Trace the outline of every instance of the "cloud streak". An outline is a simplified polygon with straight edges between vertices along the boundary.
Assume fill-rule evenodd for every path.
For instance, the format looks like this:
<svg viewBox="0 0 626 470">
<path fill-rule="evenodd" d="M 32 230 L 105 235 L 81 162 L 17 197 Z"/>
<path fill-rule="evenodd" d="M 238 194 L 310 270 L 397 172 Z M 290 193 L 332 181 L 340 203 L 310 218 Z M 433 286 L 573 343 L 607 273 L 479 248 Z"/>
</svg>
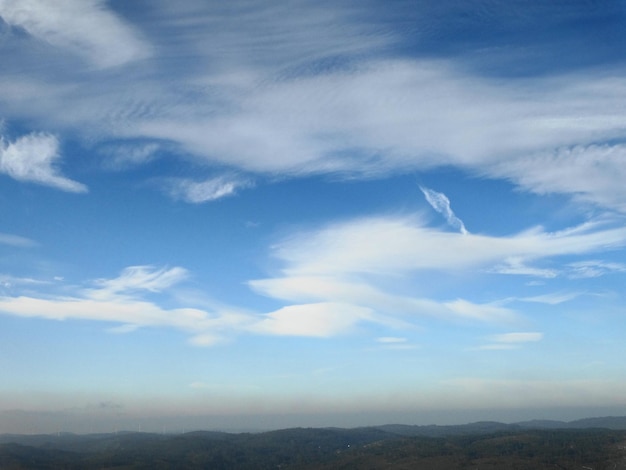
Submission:
<svg viewBox="0 0 626 470">
<path fill-rule="evenodd" d="M 580 261 L 568 264 L 568 273 L 569 277 L 575 279 L 594 278 L 609 274 L 626 272 L 626 264 L 615 262 L 609 262 L 598 260 L 589 260 L 585 261 Z"/>
<path fill-rule="evenodd" d="M 426 199 L 433 209 L 443 215 L 450 226 L 459 230 L 463 235 L 468 233 L 463 222 L 455 215 L 451 208 L 450 202 L 448 198 L 445 194 L 437 192 L 431 189 L 420 186 L 420 188 Z"/>
<path fill-rule="evenodd" d="M 246 180 L 223 176 L 200 181 L 185 179 L 170 180 L 167 192 L 175 199 L 180 199 L 188 203 L 197 204 L 213 201 L 226 197 L 235 195 L 238 190 L 248 187 L 252 184 Z"/>
<path fill-rule="evenodd" d="M 490 343 L 479 348 L 485 350 L 500 350 L 517 349 L 528 343 L 535 343 L 541 341 L 543 338 L 543 333 L 537 332 L 515 332 L 513 333 L 506 333 L 492 336 L 489 338 Z"/>
<path fill-rule="evenodd" d="M 180 267 L 156 269 L 154 266 L 132 266 L 124 269 L 119 277 L 112 279 L 103 279 L 94 281 L 98 288 L 88 290 L 89 296 L 96 298 L 107 298 L 132 292 L 139 291 L 145 291 L 156 293 L 163 291 L 187 278 L 188 274 L 187 270 Z"/>
<path fill-rule="evenodd" d="M 10 246 L 26 248 L 36 246 L 37 244 L 36 242 L 28 238 L 12 234 L 0 233 L 0 244 L 8 245 Z"/>
<path fill-rule="evenodd" d="M 328 302 L 365 307 L 373 310 L 378 316 L 370 315 L 369 321 L 376 321 L 393 329 L 410 329 L 415 328 L 414 320 L 433 318 L 445 321 L 466 320 L 490 323 L 511 323 L 516 321 L 518 316 L 513 310 L 495 305 L 474 303 L 463 299 L 458 299 L 451 301 L 439 301 L 406 294 L 400 294 L 378 288 L 376 280 L 364 281 L 350 281 L 339 275 L 329 275 L 325 277 L 319 276 L 311 276 L 301 277 L 293 276 L 279 277 L 249 281 L 250 287 L 259 294 L 284 301 L 296 302 L 296 304 L 312 302 Z"/>
<path fill-rule="evenodd" d="M 253 317 L 246 316 L 236 312 L 208 312 L 202 309 L 186 307 L 165 309 L 153 302 L 144 298 L 146 294 L 162 293 L 187 278 L 187 271 L 179 267 L 159 269 L 147 266 L 127 267 L 118 278 L 94 281 L 96 288 L 88 288 L 75 291 L 74 295 L 51 295 L 39 297 L 25 295 L 0 297 L 0 311 L 6 314 L 30 318 L 39 318 L 51 320 L 86 320 L 119 324 L 110 332 L 121 333 L 129 333 L 143 327 L 171 328 L 183 331 L 190 335 L 192 344 L 205 344 L 207 336 L 211 335 L 217 340 L 237 326 L 241 326 L 253 321 Z"/>
<path fill-rule="evenodd" d="M 379 275 L 405 273 L 418 270 L 440 270 L 453 271 L 498 265 L 507 259 L 538 260 L 544 258 L 604 251 L 623 247 L 626 243 L 626 229 L 618 223 L 604 226 L 599 223 L 587 223 L 571 228 L 555 232 L 546 232 L 541 227 L 509 236 L 498 237 L 483 235 L 442 232 L 428 227 L 417 217 L 386 217 L 382 216 L 351 220 L 346 222 L 329 225 L 318 230 L 295 235 L 274 246 L 272 251 L 276 257 L 285 263 L 285 272 L 291 276 L 314 275 L 374 274 Z"/>
</svg>

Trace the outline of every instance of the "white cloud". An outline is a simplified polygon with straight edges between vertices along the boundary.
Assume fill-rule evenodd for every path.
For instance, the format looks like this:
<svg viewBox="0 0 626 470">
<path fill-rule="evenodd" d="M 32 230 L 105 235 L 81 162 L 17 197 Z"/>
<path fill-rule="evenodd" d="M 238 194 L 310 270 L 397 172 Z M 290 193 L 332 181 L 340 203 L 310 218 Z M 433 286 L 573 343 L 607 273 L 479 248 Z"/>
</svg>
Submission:
<svg viewBox="0 0 626 470">
<path fill-rule="evenodd" d="M 291 305 L 265 315 L 264 319 L 254 326 L 254 331 L 276 335 L 305 336 L 328 337 L 344 332 L 360 321 L 370 320 L 373 312 L 368 308 L 345 304 L 327 302 L 313 304 Z"/>
<path fill-rule="evenodd" d="M 216 200 L 225 197 L 234 195 L 240 189 L 250 186 L 249 182 L 244 180 L 222 176 L 202 181 L 196 181 L 185 179 L 170 180 L 168 191 L 173 198 L 177 199 L 181 199 L 187 202 L 197 204 Z"/>
<path fill-rule="evenodd" d="M 16 235 L 3 233 L 0 233 L 0 244 L 8 245 L 16 247 L 30 247 L 35 246 L 38 244 L 30 239 Z"/>
<path fill-rule="evenodd" d="M 450 302 L 445 302 L 444 304 L 455 316 L 472 320 L 477 320 L 489 322 L 500 322 L 498 323 L 512 322 L 515 318 L 515 313 L 509 309 L 495 305 L 485 304 L 476 304 L 462 299 L 458 299 Z"/>
<path fill-rule="evenodd" d="M 496 335 L 492 336 L 490 339 L 495 342 L 502 343 L 514 343 L 514 344 L 530 342 L 537 342 L 543 340 L 543 334 L 538 332 L 516 332 L 512 333 L 508 333 Z"/>
<path fill-rule="evenodd" d="M 332 302 L 367 307 L 378 313 L 376 317 L 372 316 L 371 320 L 395 329 L 403 329 L 416 328 L 412 322 L 416 319 L 427 317 L 449 320 L 460 318 L 495 323 L 509 323 L 515 321 L 516 313 L 509 309 L 487 304 L 478 304 L 462 299 L 447 302 L 443 302 L 407 295 L 399 295 L 376 287 L 376 280 L 364 281 L 349 281 L 338 275 L 334 277 L 303 277 L 291 276 L 249 281 L 250 287 L 258 293 L 274 298 L 294 302 Z"/>
<path fill-rule="evenodd" d="M 0 298 L 0 310 L 6 313 L 24 317 L 43 318 L 53 320 L 64 320 L 75 319 L 114 322 L 125 325 L 144 326 L 167 326 L 193 331 L 204 322 L 209 323 L 210 319 L 207 313 L 199 310 L 191 309 L 180 309 L 164 310 L 152 303 L 138 300 L 96 300 L 80 297 L 61 297 L 54 299 L 47 299 L 22 296 Z"/>
<path fill-rule="evenodd" d="M 557 292 L 553 293 L 518 299 L 523 301 L 530 302 L 542 303 L 552 305 L 557 305 L 574 299 L 583 294 L 579 292 Z"/>
<path fill-rule="evenodd" d="M 141 165 L 153 160 L 161 147 L 158 143 L 150 142 L 148 143 L 126 143 L 109 145 L 100 150 L 107 157 L 104 163 L 104 167 L 108 169 L 121 170 Z"/>
<path fill-rule="evenodd" d="M 354 7 L 298 2 L 299 12 L 282 5 L 248 4 L 225 8 L 203 2 L 155 2 L 150 14 L 155 23 L 146 29 L 163 41 L 155 52 L 163 54 L 141 76 L 95 75 L 91 80 L 71 80 L 51 74 L 39 76 L 5 75 L 0 88 L 0 99 L 9 117 L 27 118 L 79 131 L 94 139 L 141 138 L 171 141 L 179 156 L 194 155 L 198 163 L 284 177 L 320 173 L 371 175 L 449 165 L 489 178 L 506 178 L 528 191 L 569 194 L 579 200 L 626 212 L 623 157 L 624 145 L 610 143 L 622 139 L 626 88 L 622 70 L 564 74 L 557 77 L 532 77 L 509 80 L 473 76 L 450 61 L 415 58 L 380 59 L 382 48 L 402 38 L 355 20 Z M 149 49 L 124 22 L 97 0 L 65 0 L 52 7 L 42 0 L 1 0 L 0 10 L 9 23 L 18 24 L 40 37 L 111 65 L 147 55 Z M 176 87 L 170 86 L 171 58 L 190 57 L 197 67 L 177 68 Z M 324 67 L 317 60 L 345 55 L 354 59 L 348 66 Z"/>
<path fill-rule="evenodd" d="M 407 342 L 407 339 L 402 337 L 380 337 L 376 339 L 377 342 L 385 344 L 399 344 Z"/>
<path fill-rule="evenodd" d="M 308 61 L 353 54 L 368 54 L 390 44 L 393 38 L 391 31 L 381 36 L 374 25 L 351 21 L 361 8 L 367 13 L 366 7 L 337 1 L 333 4 L 296 0 L 289 3 L 273 2 L 258 3 L 245 0 L 225 5 L 218 3 L 194 0 L 182 2 L 172 2 L 165 0 L 155 1 L 154 18 L 174 26 L 178 45 L 188 54 L 192 54 L 205 63 L 210 64 L 219 72 L 216 77 L 231 86 L 237 83 L 246 83 L 246 74 L 232 72 L 232 64 L 246 64 L 251 72 L 259 69 L 264 70 L 290 66 L 296 68 L 290 72 L 315 73 L 315 66 Z"/>
<path fill-rule="evenodd" d="M 124 269 L 117 278 L 95 280 L 91 287 L 76 291 L 76 295 L 40 298 L 28 296 L 4 297 L 0 300 L 0 310 L 10 314 L 53 319 L 87 319 L 120 323 L 113 331 L 128 332 L 141 326 L 171 327 L 190 332 L 192 345 L 212 345 L 231 335 L 244 332 L 259 334 L 328 337 L 349 331 L 360 322 L 375 323 L 391 329 L 415 328 L 415 321 L 427 317 L 448 321 L 464 320 L 501 324 L 515 324 L 519 316 L 516 312 L 497 303 L 474 302 L 468 299 L 436 300 L 416 296 L 414 292 L 408 294 L 387 281 L 431 270 L 444 271 L 470 269 L 496 264 L 513 256 L 523 256 L 531 259 L 550 258 L 563 255 L 596 252 L 622 246 L 626 240 L 626 230 L 591 223 L 554 233 L 548 233 L 538 229 L 506 237 L 497 237 L 436 231 L 423 226 L 418 218 L 380 217 L 354 220 L 299 234 L 274 246 L 274 253 L 283 264 L 282 276 L 250 281 L 249 285 L 255 292 L 290 303 L 275 311 L 264 314 L 240 312 L 227 306 L 216 304 L 208 310 L 183 307 L 166 310 L 142 297 L 147 294 L 164 293 L 189 277 L 188 272 L 182 267 L 158 268 L 150 266 L 134 266 Z M 489 348 L 507 348 L 516 342 L 531 341 L 538 334 L 510 334 L 492 338 Z M 574 295 L 566 293 L 523 298 L 518 300 L 548 303 L 568 301 Z"/>
<path fill-rule="evenodd" d="M 372 217 L 330 225 L 319 230 L 298 234 L 274 246 L 274 255 L 286 264 L 284 272 L 292 276 L 362 274 L 397 274 L 420 270 L 441 270 L 450 271 L 497 265 L 513 258 L 528 260 L 603 251 L 621 248 L 626 244 L 626 226 L 606 227 L 593 223 L 585 224 L 557 232 L 547 232 L 539 228 L 509 236 L 497 237 L 482 235 L 441 232 L 427 227 L 418 218 Z"/>
<path fill-rule="evenodd" d="M 569 277 L 575 279 L 600 277 L 601 276 L 612 273 L 626 272 L 626 264 L 613 262 L 606 262 L 598 260 L 588 260 L 568 264 L 569 272 Z"/>
<path fill-rule="evenodd" d="M 545 278 L 553 278 L 559 275 L 559 272 L 553 269 L 539 268 L 529 266 L 524 263 L 524 260 L 518 257 L 510 257 L 505 259 L 503 263 L 496 266 L 491 269 L 491 272 L 500 274 L 523 275 Z"/>
<path fill-rule="evenodd" d="M 44 0 L 0 0 L 0 15 L 5 22 L 11 25 L 21 27 L 31 35 L 58 47 L 66 49 L 101 67 L 117 66 L 149 55 L 150 49 L 126 23 L 111 11 L 107 9 L 104 0 L 63 0 L 52 2 Z"/>
<path fill-rule="evenodd" d="M 87 186 L 62 176 L 54 165 L 60 158 L 58 151 L 58 141 L 56 137 L 48 134 L 40 133 L 32 133 L 18 138 L 15 142 L 8 143 L 0 138 L 0 172 L 4 173 L 19 181 L 27 181 L 53 187 L 70 192 L 87 192 Z"/>
<path fill-rule="evenodd" d="M 153 303 L 129 296 L 122 298 L 90 293 L 90 296 L 39 298 L 26 296 L 12 297 L 0 297 L 0 312 L 17 316 L 53 320 L 85 320 L 116 323 L 120 325 L 107 329 L 112 333 L 130 333 L 141 327 L 162 327 L 178 329 L 190 334 L 189 343 L 196 346 L 213 346 L 238 333 L 250 333 L 266 335 L 319 337 L 330 337 L 348 331 L 359 322 L 372 319 L 371 310 L 361 307 L 331 303 L 288 306 L 267 314 L 244 314 L 226 311 L 212 312 L 194 308 L 182 308 L 164 309 Z"/>
<path fill-rule="evenodd" d="M 126 268 L 118 278 L 94 281 L 98 288 L 74 289 L 74 295 L 58 295 L 34 296 L 30 295 L 0 296 L 0 312 L 16 316 L 54 320 L 83 320 L 113 323 L 117 325 L 107 329 L 112 333 L 130 333 L 141 327 L 173 328 L 190 334 L 190 344 L 206 346 L 215 344 L 234 332 L 245 331 L 258 320 L 254 315 L 241 313 L 225 308 L 212 311 L 182 306 L 177 308 L 165 309 L 153 302 L 145 300 L 142 296 L 147 292 L 152 293 L 167 290 L 187 277 L 187 271 L 182 268 L 159 269 L 144 266 Z M 64 293 L 68 292 L 69 286 L 62 287 Z"/>
<path fill-rule="evenodd" d="M 543 338 L 543 333 L 537 332 L 516 332 L 512 333 L 509 333 L 494 335 L 489 338 L 490 343 L 482 346 L 478 349 L 489 350 L 493 350 L 516 349 L 526 343 L 532 343 L 541 341 Z"/>
<path fill-rule="evenodd" d="M 408 342 L 407 338 L 401 337 L 378 337 L 375 341 L 380 344 L 381 349 L 392 350 L 403 350 L 401 351 L 409 350 L 413 350 L 419 348 L 414 344 Z"/>
<path fill-rule="evenodd" d="M 328 337 L 347 332 L 363 321 L 393 329 L 416 328 L 415 322 L 427 317 L 447 321 L 469 321 L 511 325 L 518 322 L 519 314 L 497 303 L 476 302 L 464 298 L 435 300 L 417 296 L 412 287 L 409 292 L 394 281 L 434 270 L 445 272 L 487 268 L 512 258 L 527 259 L 552 259 L 564 255 L 599 252 L 623 246 L 626 242 L 626 227 L 589 223 L 550 234 L 539 228 L 506 237 L 444 232 L 428 228 L 416 217 L 372 217 L 334 224 L 287 238 L 273 247 L 273 253 L 283 265 L 279 276 L 250 281 L 249 285 L 255 292 L 289 303 L 278 310 L 264 314 L 238 311 L 228 306 L 215 304 L 207 310 L 183 307 L 166 310 L 142 297 L 147 294 L 164 293 L 189 277 L 188 272 L 182 267 L 158 268 L 150 266 L 129 266 L 116 278 L 95 280 L 92 287 L 76 291 L 76 295 L 41 298 L 26 296 L 0 298 L 0 310 L 15 315 L 55 319 L 86 319 L 118 323 L 115 332 L 128 332 L 143 326 L 170 327 L 190 332 L 193 345 L 213 345 L 237 333 Z M 509 348 L 520 342 L 533 340 L 537 333 L 495 336 L 486 348 Z M 573 297 L 567 293 L 562 295 L 544 295 L 519 300 L 549 303 L 566 301 Z M 185 295 L 177 299 L 184 305 Z"/>
<path fill-rule="evenodd" d="M 468 233 L 462 221 L 454 213 L 451 208 L 450 202 L 448 198 L 445 194 L 437 192 L 431 189 L 419 186 L 427 201 L 433 208 L 435 210 L 444 216 L 449 224 L 453 227 L 459 230 L 463 235 Z"/>
<path fill-rule="evenodd" d="M 198 334 L 193 336 L 189 339 L 189 343 L 194 346 L 203 347 L 209 347 L 214 346 L 223 342 L 224 342 L 224 337 L 220 335 L 216 334 L 208 333 Z"/>
<path fill-rule="evenodd" d="M 526 189 L 540 194 L 555 193 L 571 194 L 579 200 L 617 209 L 622 212 L 626 212 L 626 188 L 623 183 L 626 179 L 626 145 L 621 144 L 613 145 L 606 144 L 600 145 L 576 145 L 569 147 L 560 147 L 549 153 L 538 153 L 520 158 L 492 164 L 486 171 L 492 176 L 508 178 Z"/>
<path fill-rule="evenodd" d="M 450 321 L 472 321 L 512 325 L 519 321 L 520 315 L 500 302 L 476 302 L 465 298 L 435 300 L 416 295 L 415 286 L 421 294 L 429 291 L 422 286 L 425 273 L 436 271 L 445 273 L 482 271 L 502 272 L 549 277 L 557 270 L 532 270 L 525 267 L 524 260 L 549 260 L 555 265 L 561 256 L 596 252 L 619 248 L 626 244 L 626 227 L 588 223 L 561 231 L 550 233 L 538 228 L 509 236 L 492 236 L 444 232 L 425 227 L 419 218 L 411 217 L 371 217 L 332 224 L 315 230 L 298 233 L 273 246 L 273 253 L 282 266 L 280 273 L 272 277 L 249 281 L 249 286 L 259 294 L 296 304 L 325 303 L 329 302 L 369 308 L 378 315 L 376 322 L 386 321 L 389 328 L 399 328 L 399 321 L 414 328 L 414 321 L 427 317 Z M 534 296 L 518 300 L 553 303 L 569 300 L 573 294 Z M 515 267 L 508 271 L 502 268 L 503 262 Z"/>
<path fill-rule="evenodd" d="M 139 325 L 133 324 L 123 324 L 125 325 L 121 325 L 109 328 L 106 330 L 110 333 L 117 334 L 125 334 L 130 333 L 136 331 L 139 327 Z"/>
<path fill-rule="evenodd" d="M 406 343 L 389 343 L 385 344 L 382 344 L 378 349 L 388 350 L 401 351 L 414 350 L 419 349 L 419 346 L 414 344 Z"/>
<path fill-rule="evenodd" d="M 173 328 L 190 334 L 189 343 L 196 346 L 213 346 L 241 333 L 288 336 L 328 337 L 347 332 L 358 323 L 364 321 L 382 322 L 380 318 L 367 308 L 338 302 L 327 302 L 288 306 L 269 313 L 244 312 L 220 304 L 209 310 L 182 306 L 177 308 L 166 309 L 143 298 L 144 294 L 165 291 L 187 278 L 187 270 L 178 267 L 157 269 L 149 266 L 137 266 L 124 269 L 119 277 L 112 279 L 101 279 L 94 282 L 97 288 L 75 290 L 75 295 L 58 295 L 34 296 L 30 295 L 0 296 L 0 312 L 21 317 L 55 320 L 84 320 L 115 323 L 107 331 L 118 334 L 130 333 L 141 327 Z M 62 292 L 69 291 L 67 285 Z M 20 280 L 23 285 L 27 280 Z"/>
<path fill-rule="evenodd" d="M 524 189 L 544 193 L 564 193 L 594 204 L 626 212 L 622 144 L 605 143 L 619 141 L 624 135 L 626 88 L 622 70 L 565 74 L 509 80 L 474 76 L 451 61 L 419 58 L 380 59 L 385 48 L 403 39 L 375 24 L 355 21 L 359 6 L 297 2 L 298 9 L 284 5 L 243 3 L 227 8 L 205 2 L 154 2 L 150 10 L 152 23 L 144 28 L 161 44 L 153 50 L 102 0 L 62 0 L 52 4 L 43 0 L 0 0 L 0 14 L 8 23 L 22 27 L 32 35 L 85 56 L 103 66 L 126 63 L 154 52 L 160 55 L 138 76 L 97 72 L 89 79 L 43 71 L 39 75 L 5 74 L 0 87 L 0 99 L 9 118 L 29 118 L 104 140 L 120 137 L 168 140 L 185 159 L 192 152 L 198 162 L 265 174 L 289 176 L 317 173 L 379 174 L 449 165 L 483 176 L 509 179 Z M 319 61 L 333 57 L 351 58 L 349 65 L 338 59 L 336 68 Z M 177 62 L 175 86 L 171 86 L 172 59 Z M 179 67 L 181 57 L 192 60 L 195 67 Z"/>
<path fill-rule="evenodd" d="M 6 288 L 10 288 L 14 286 L 27 285 L 41 285 L 50 284 L 51 281 L 36 279 L 28 277 L 18 277 L 5 274 L 0 274 L 0 286 Z"/>
<path fill-rule="evenodd" d="M 624 111 L 616 105 L 626 97 L 626 87 L 613 78 L 604 76 L 564 76 L 557 79 L 526 79 L 511 83 L 492 81 L 468 76 L 444 61 L 397 60 L 393 61 L 369 61 L 360 67 L 269 82 L 259 77 L 251 87 L 231 96 L 233 106 L 227 114 L 186 117 L 143 120 L 138 131 L 148 136 L 172 139 L 204 161 L 232 165 L 249 171 L 291 174 L 339 172 L 377 174 L 409 168 L 430 168 L 443 165 L 459 166 L 472 172 L 497 178 L 507 178 L 528 190 L 579 195 L 592 202 L 621 210 L 626 198 L 621 182 L 620 146 L 594 146 L 596 142 L 621 136 Z M 594 178 L 582 179 L 586 169 L 591 170 Z M 565 165 L 569 178 L 557 177 Z"/>
<path fill-rule="evenodd" d="M 180 282 L 188 277 L 188 271 L 182 267 L 164 268 L 158 269 L 152 266 L 132 266 L 124 269 L 119 277 L 112 279 L 101 279 L 94 282 L 99 288 L 86 290 L 90 298 L 107 298 L 122 294 L 138 291 L 160 292 Z"/>
</svg>

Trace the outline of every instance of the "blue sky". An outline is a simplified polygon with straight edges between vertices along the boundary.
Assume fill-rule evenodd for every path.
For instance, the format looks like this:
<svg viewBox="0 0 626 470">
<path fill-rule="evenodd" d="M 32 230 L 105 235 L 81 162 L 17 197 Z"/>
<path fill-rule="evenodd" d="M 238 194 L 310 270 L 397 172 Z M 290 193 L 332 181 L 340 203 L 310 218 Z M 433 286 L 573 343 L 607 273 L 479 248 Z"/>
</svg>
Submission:
<svg viewBox="0 0 626 470">
<path fill-rule="evenodd" d="M 626 5 L 622 2 L 430 1 L 200 1 L 0 0 L 0 432 L 109 431 L 116 429 L 265 428 L 288 426 L 358 425 L 394 422 L 443 424 L 481 419 L 576 418 L 595 414 L 626 414 L 624 279 L 626 275 L 626 60 Z"/>
</svg>

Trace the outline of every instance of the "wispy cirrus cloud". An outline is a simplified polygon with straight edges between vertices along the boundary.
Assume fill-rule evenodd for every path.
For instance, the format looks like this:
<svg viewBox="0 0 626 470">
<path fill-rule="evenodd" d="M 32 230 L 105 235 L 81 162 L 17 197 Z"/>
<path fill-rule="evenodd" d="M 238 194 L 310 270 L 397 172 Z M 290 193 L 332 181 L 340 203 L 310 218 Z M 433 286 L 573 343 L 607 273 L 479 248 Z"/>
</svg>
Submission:
<svg viewBox="0 0 626 470">
<path fill-rule="evenodd" d="M 456 216 L 451 208 L 450 200 L 448 198 L 445 194 L 420 186 L 420 188 L 426 199 L 432 208 L 444 216 L 449 225 L 458 230 L 463 234 L 467 234 L 468 233 L 462 220 Z"/>
<path fill-rule="evenodd" d="M 17 180 L 36 183 L 57 188 L 64 191 L 81 193 L 87 191 L 87 187 L 83 184 L 70 179 L 61 175 L 55 164 L 60 160 L 58 139 L 53 135 L 42 133 L 32 133 L 21 137 L 11 143 L 0 138 L 0 171 Z"/>
<path fill-rule="evenodd" d="M 291 76 L 303 73 L 315 74 L 318 68 L 343 64 L 341 59 L 353 55 L 364 56 L 375 53 L 393 42 L 395 34 L 389 30 L 381 31 L 379 27 L 372 23 L 354 21 L 355 16 L 370 14 L 367 6 L 336 1 L 331 5 L 325 2 L 311 2 L 307 0 L 296 0 L 288 5 L 279 3 L 261 3 L 245 0 L 227 6 L 195 0 L 174 3 L 163 0 L 157 0 L 153 16 L 158 22 L 167 22 L 170 27 L 168 31 L 176 40 L 176 46 L 195 56 L 205 64 L 214 64 L 218 73 L 215 77 L 227 78 L 226 82 L 230 85 L 245 82 L 245 74 L 230 75 L 235 64 L 240 66 L 239 72 L 274 72 L 278 69 L 288 68 L 283 73 Z M 329 64 L 314 62 L 334 58 Z M 211 77 L 200 74 L 199 79 Z M 172 47 L 170 43 L 162 46 L 167 48 Z"/>
<path fill-rule="evenodd" d="M 102 2 L 70 0 L 52 7 L 42 0 L 3 0 L 0 9 L 5 20 L 48 42 L 86 56 L 100 66 L 125 64 L 153 53 L 154 60 L 142 72 L 131 76 L 95 70 L 87 81 L 81 75 L 48 73 L 36 67 L 28 77 L 16 70 L 3 76 L 0 98 L 9 119 L 31 118 L 56 129 L 77 131 L 89 140 L 141 139 L 172 143 L 172 155 L 213 169 L 227 167 L 235 171 L 285 177 L 318 174 L 380 176 L 410 169 L 427 169 L 449 165 L 482 177 L 503 178 L 530 192 L 566 194 L 578 200 L 623 212 L 626 206 L 623 184 L 623 125 L 626 88 L 620 68 L 519 77 L 514 80 L 498 79 L 470 71 L 449 57 L 386 55 L 382 52 L 405 47 L 403 35 L 376 21 L 369 8 L 351 3 L 325 4 L 298 0 L 298 12 L 291 6 L 245 2 L 228 8 L 196 1 L 181 3 L 155 2 L 150 11 L 151 22 L 132 26 Z M 188 58 L 192 66 L 179 68 L 180 57 Z M 152 49 L 136 30 L 140 30 L 156 46 Z M 177 70 L 174 88 L 170 70 Z"/>
<path fill-rule="evenodd" d="M 189 203 L 197 204 L 212 201 L 226 197 L 235 195 L 237 191 L 251 186 L 252 182 L 240 178 L 221 176 L 204 180 L 198 181 L 187 179 L 171 179 L 166 183 L 167 191 L 174 199 L 179 199 Z"/>
<path fill-rule="evenodd" d="M 501 274 L 524 275 L 549 279 L 559 276 L 564 276 L 573 279 L 579 279 L 600 277 L 608 274 L 626 272 L 626 265 L 618 262 L 609 262 L 598 260 L 588 260 L 569 263 L 563 266 L 559 269 L 543 268 L 535 267 L 527 265 L 524 260 L 518 257 L 512 257 L 507 259 L 502 263 L 490 269 L 490 272 Z"/>
<path fill-rule="evenodd" d="M 154 160 L 162 146 L 155 142 L 141 143 L 130 143 L 126 142 L 124 143 L 110 144 L 105 146 L 99 151 L 107 157 L 103 165 L 106 169 L 117 170 L 124 170 L 129 168 L 136 167 Z"/>
<path fill-rule="evenodd" d="M 124 269 L 118 278 L 110 279 L 99 279 L 94 282 L 98 288 L 86 290 L 89 297 L 98 298 L 107 298 L 112 296 L 121 295 L 136 291 L 160 292 L 179 283 L 188 277 L 188 271 L 182 267 L 164 268 L 156 268 L 152 266 L 132 266 Z"/>
<path fill-rule="evenodd" d="M 570 194 L 578 200 L 592 203 L 602 206 L 615 208 L 622 212 L 626 212 L 626 189 L 622 183 L 626 178 L 626 167 L 623 163 L 626 156 L 626 144 L 596 144 L 592 143 L 587 145 L 575 145 L 560 147 L 548 152 L 541 152 L 521 158 L 492 164 L 487 170 L 492 176 L 509 178 L 517 184 L 526 189 L 539 194 L 559 193 Z"/>
<path fill-rule="evenodd" d="M 609 262 L 598 260 L 586 260 L 568 264 L 568 276 L 575 279 L 592 278 L 599 277 L 607 274 L 616 273 L 621 273 L 626 272 L 626 264 L 617 262 Z"/>
<path fill-rule="evenodd" d="M 44 285 L 52 283 L 54 281 L 38 279 L 27 277 L 20 277 L 4 274 L 0 274 L 0 286 L 6 288 L 11 288 L 15 286 L 25 286 L 23 285 L 31 286 Z"/>
<path fill-rule="evenodd" d="M 531 302 L 542 303 L 552 305 L 557 305 L 574 299 L 584 294 L 584 292 L 574 292 L 567 291 L 563 292 L 555 292 L 529 297 L 525 297 L 518 300 L 527 302 Z"/>
<path fill-rule="evenodd" d="M 456 166 L 487 177 L 508 179 L 526 190 L 581 195 L 590 202 L 622 211 L 624 195 L 618 183 L 620 145 L 604 144 L 602 149 L 594 147 L 596 142 L 622 136 L 621 120 L 623 113 L 610 98 L 622 99 L 626 88 L 603 76 L 567 76 L 556 79 L 533 78 L 512 83 L 495 82 L 466 75 L 447 62 L 418 60 L 368 61 L 348 70 L 333 70 L 323 73 L 264 83 L 251 94 L 243 92 L 231 96 L 234 111 L 219 115 L 195 116 L 193 120 L 163 118 L 143 121 L 138 129 L 143 135 L 175 140 L 202 162 L 231 165 L 251 172 L 296 175 L 316 173 L 339 173 L 377 175 L 413 168 L 426 169 L 444 165 Z M 567 170 L 573 176 L 565 183 L 556 176 L 564 161 L 573 166 Z M 588 166 L 595 178 L 582 180 L 575 175 L 584 175 Z M 537 168 L 547 169 L 543 174 Z"/>
<path fill-rule="evenodd" d="M 399 344 L 406 343 L 407 339 L 403 337 L 380 337 L 376 339 L 376 342 L 384 344 Z"/>
<path fill-rule="evenodd" d="M 20 236 L 12 234 L 0 233 L 0 244 L 2 244 L 17 247 L 32 247 L 37 245 L 37 242 L 34 241 L 25 237 Z"/>
<path fill-rule="evenodd" d="M 131 27 L 106 6 L 103 0 L 68 0 L 52 3 L 41 0 L 0 0 L 0 17 L 8 24 L 23 29 L 35 38 L 67 50 L 100 67 L 116 66 L 147 56 L 150 52 L 150 48 Z"/>
<path fill-rule="evenodd" d="M 376 338 L 376 343 L 378 343 L 382 349 L 393 350 L 410 350 L 417 349 L 418 346 L 409 342 L 407 338 L 402 337 L 390 336 L 382 337 Z"/>
<path fill-rule="evenodd" d="M 525 263 L 524 259 L 515 256 L 505 259 L 502 263 L 491 268 L 491 272 L 501 274 L 524 275 L 549 279 L 550 278 L 558 277 L 559 273 L 556 269 L 541 268 L 530 266 Z"/>
<path fill-rule="evenodd" d="M 483 345 L 478 349 L 489 350 L 497 350 L 516 349 L 528 343 L 535 343 L 541 341 L 543 338 L 543 333 L 537 332 L 516 332 L 512 333 L 506 333 L 492 336 L 488 338 L 490 344 Z"/>
</svg>

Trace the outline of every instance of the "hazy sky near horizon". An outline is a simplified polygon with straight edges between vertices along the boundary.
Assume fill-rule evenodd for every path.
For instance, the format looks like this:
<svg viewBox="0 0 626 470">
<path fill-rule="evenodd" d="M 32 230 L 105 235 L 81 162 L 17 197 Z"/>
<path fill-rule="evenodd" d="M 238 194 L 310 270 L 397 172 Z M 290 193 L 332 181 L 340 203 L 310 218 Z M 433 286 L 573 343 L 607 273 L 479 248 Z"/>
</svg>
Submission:
<svg viewBox="0 0 626 470">
<path fill-rule="evenodd" d="M 293 425 L 309 425 L 296 416 L 317 416 L 316 425 L 337 424 L 333 413 L 418 420 L 421 412 L 433 423 L 437 413 L 503 411 L 527 419 L 526 410 L 607 410 L 626 414 L 626 304 L 624 296 L 626 269 L 626 5 L 623 1 L 419 0 L 260 1 L 142 0 L 0 0 L 0 411 L 5 431 L 87 430 L 85 422 L 148 421 L 157 416 L 229 415 L 243 428 L 246 416 L 293 417 Z"/>
</svg>

